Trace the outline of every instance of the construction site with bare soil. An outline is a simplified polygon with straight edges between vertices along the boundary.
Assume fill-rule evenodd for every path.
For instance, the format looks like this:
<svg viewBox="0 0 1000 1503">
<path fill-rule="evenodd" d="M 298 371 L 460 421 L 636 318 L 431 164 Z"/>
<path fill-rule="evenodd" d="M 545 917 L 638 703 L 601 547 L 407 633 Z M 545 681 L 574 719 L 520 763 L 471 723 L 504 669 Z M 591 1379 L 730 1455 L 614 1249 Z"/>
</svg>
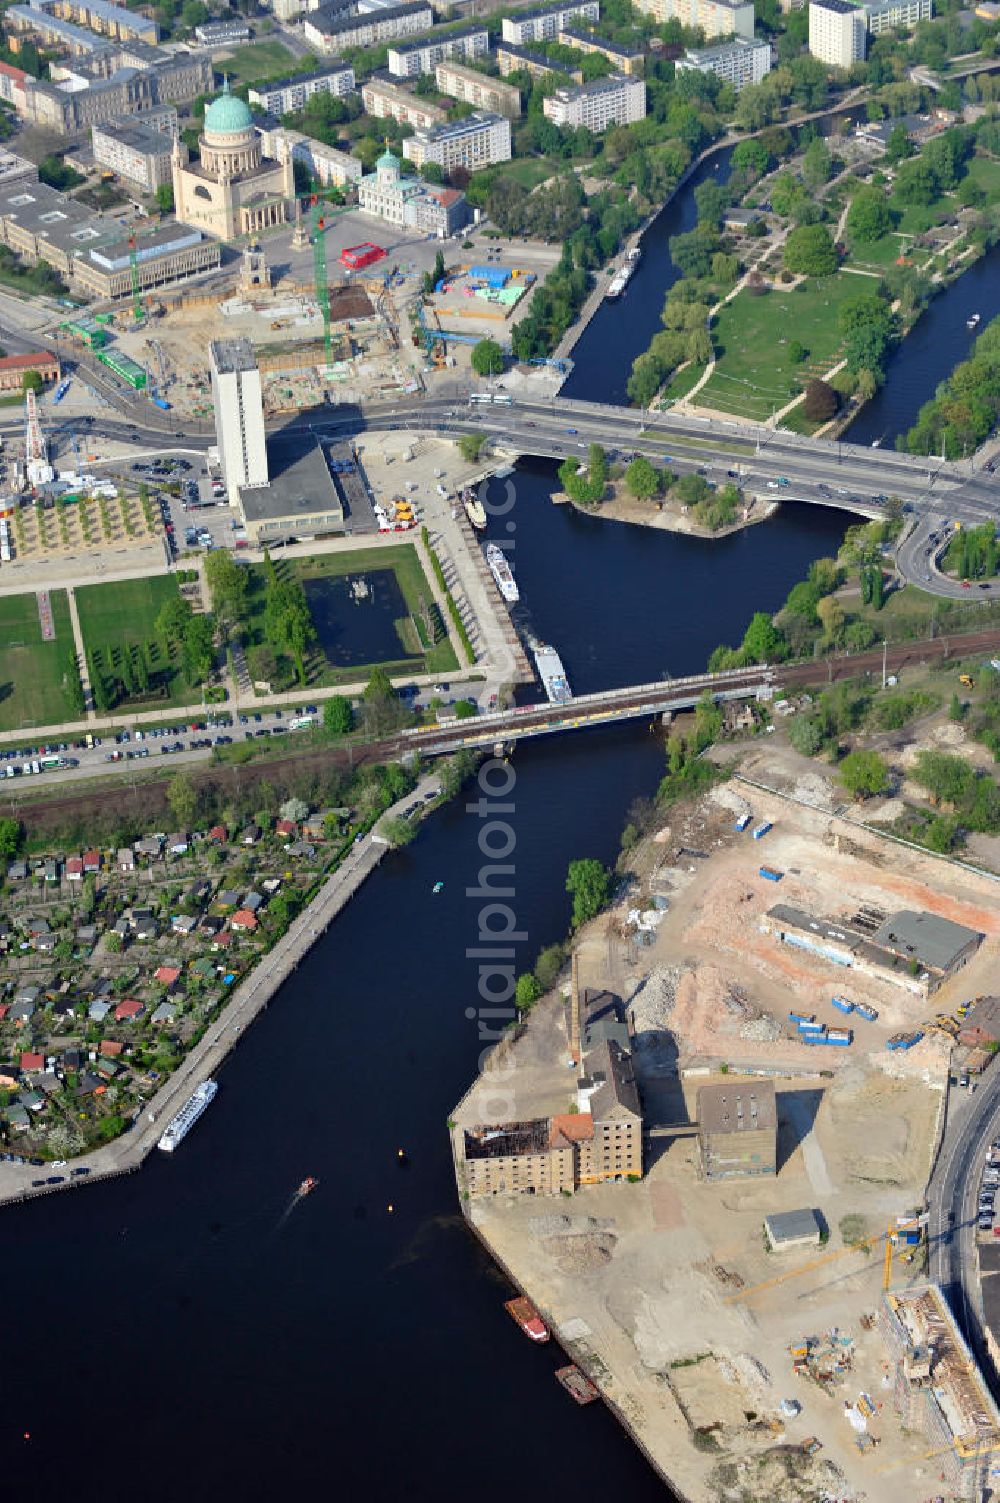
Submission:
<svg viewBox="0 0 1000 1503">
<path fill-rule="evenodd" d="M 661 827 L 633 851 L 618 900 L 578 935 L 572 979 L 539 1001 L 495 1049 L 450 1123 L 457 1181 L 468 1221 L 679 1496 L 701 1503 L 805 1503 L 976 1498 L 999 1432 L 997 1410 L 936 1286 L 928 1284 L 925 1194 L 942 1129 L 953 1040 L 934 1020 L 990 989 L 1000 950 L 1000 896 L 994 882 L 866 830 L 832 809 L 810 808 L 735 777 L 693 803 L 666 812 Z"/>
</svg>

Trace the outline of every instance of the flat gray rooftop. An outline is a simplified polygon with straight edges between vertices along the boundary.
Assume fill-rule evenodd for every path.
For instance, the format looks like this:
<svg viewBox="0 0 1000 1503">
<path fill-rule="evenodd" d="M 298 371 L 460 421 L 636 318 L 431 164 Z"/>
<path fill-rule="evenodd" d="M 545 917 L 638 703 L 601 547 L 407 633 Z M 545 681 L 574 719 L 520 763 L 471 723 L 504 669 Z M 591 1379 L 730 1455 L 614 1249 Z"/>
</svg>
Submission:
<svg viewBox="0 0 1000 1503">
<path fill-rule="evenodd" d="M 812 1208 L 785 1212 L 773 1213 L 765 1217 L 765 1226 L 772 1245 L 779 1245 L 783 1242 L 795 1241 L 819 1236 L 821 1231 L 819 1219 Z"/>
<path fill-rule="evenodd" d="M 273 438 L 267 444 L 270 485 L 240 490 L 240 503 L 246 520 L 255 524 L 266 521 L 287 523 L 289 533 L 294 532 L 296 523 L 320 515 L 331 516 L 343 524 L 343 508 L 321 445 L 314 435 L 283 439 Z"/>
<path fill-rule="evenodd" d="M 984 936 L 979 932 L 932 913 L 905 910 L 893 915 L 885 921 L 871 938 L 873 943 L 899 954 L 911 957 L 924 965 L 940 971 L 948 971 L 971 949 L 977 948 Z"/>
<path fill-rule="evenodd" d="M 210 354 L 213 365 L 219 374 L 232 374 L 256 370 L 257 363 L 251 341 L 245 338 L 236 339 L 214 340 L 210 342 Z"/>
</svg>

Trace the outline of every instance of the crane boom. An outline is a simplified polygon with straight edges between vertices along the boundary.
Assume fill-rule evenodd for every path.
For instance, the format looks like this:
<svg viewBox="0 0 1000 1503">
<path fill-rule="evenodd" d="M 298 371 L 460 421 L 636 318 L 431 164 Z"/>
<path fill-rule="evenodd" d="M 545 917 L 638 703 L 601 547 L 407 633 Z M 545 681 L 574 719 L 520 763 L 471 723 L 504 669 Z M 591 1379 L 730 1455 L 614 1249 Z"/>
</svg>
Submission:
<svg viewBox="0 0 1000 1503">
<path fill-rule="evenodd" d="M 139 279 L 137 255 L 137 246 L 135 234 L 131 234 L 128 240 L 133 300 L 133 312 L 135 323 L 138 325 L 142 323 L 144 315 Z"/>
<path fill-rule="evenodd" d="M 325 239 L 325 221 L 321 204 L 318 199 L 314 207 L 313 224 L 314 271 L 316 297 L 323 316 L 324 326 L 324 346 L 325 362 L 328 367 L 332 360 L 332 346 L 330 308 Z"/>
</svg>

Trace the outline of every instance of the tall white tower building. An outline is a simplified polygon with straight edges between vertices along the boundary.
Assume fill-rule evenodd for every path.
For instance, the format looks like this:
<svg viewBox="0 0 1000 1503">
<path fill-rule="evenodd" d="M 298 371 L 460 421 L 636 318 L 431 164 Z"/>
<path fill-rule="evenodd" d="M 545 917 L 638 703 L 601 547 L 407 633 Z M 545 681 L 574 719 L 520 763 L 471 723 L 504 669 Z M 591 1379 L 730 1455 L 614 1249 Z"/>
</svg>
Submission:
<svg viewBox="0 0 1000 1503">
<path fill-rule="evenodd" d="M 855 62 L 865 60 L 867 28 L 864 11 L 845 0 L 811 0 L 809 7 L 809 52 L 826 64 L 846 69 Z"/>
<path fill-rule="evenodd" d="M 246 339 L 212 341 L 210 345 L 210 367 L 217 440 L 223 476 L 230 504 L 238 505 L 240 487 L 261 487 L 269 484 L 260 374 L 250 341 Z"/>
</svg>

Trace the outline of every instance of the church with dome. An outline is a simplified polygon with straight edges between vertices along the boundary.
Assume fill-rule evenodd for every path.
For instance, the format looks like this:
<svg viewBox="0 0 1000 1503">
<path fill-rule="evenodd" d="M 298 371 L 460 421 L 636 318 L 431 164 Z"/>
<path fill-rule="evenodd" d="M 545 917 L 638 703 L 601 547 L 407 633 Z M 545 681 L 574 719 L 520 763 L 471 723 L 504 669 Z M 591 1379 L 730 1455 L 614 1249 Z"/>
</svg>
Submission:
<svg viewBox="0 0 1000 1503">
<path fill-rule="evenodd" d="M 247 104 L 229 91 L 227 79 L 222 92 L 206 109 L 197 162 L 186 164 L 180 144 L 176 140 L 171 163 L 175 219 L 222 240 L 232 240 L 290 222 L 294 203 L 294 175 L 291 153 L 283 144 L 281 161 L 264 159 L 260 135 Z"/>
</svg>

